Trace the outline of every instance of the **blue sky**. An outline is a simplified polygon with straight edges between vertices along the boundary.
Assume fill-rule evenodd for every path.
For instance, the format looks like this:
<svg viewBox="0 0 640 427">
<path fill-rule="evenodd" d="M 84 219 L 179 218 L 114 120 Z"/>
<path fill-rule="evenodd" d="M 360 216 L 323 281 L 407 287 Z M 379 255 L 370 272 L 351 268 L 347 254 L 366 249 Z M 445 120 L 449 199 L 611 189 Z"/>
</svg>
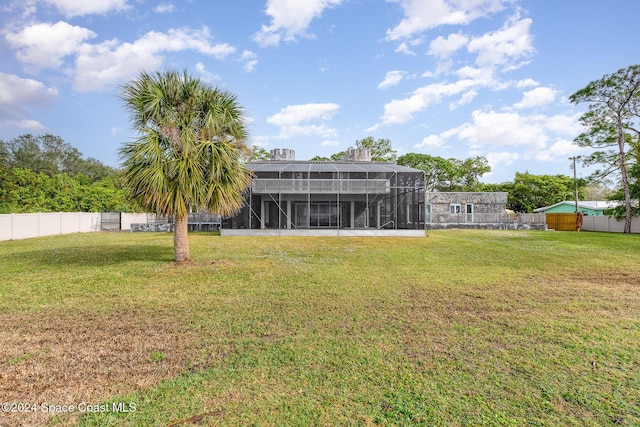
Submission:
<svg viewBox="0 0 640 427">
<path fill-rule="evenodd" d="M 193 75 L 236 94 L 250 124 L 251 143 L 266 148 L 294 148 L 298 160 L 340 152 L 366 136 L 389 139 L 399 154 L 413 152 L 463 159 L 473 156 L 486 156 L 493 170 L 482 179 L 486 182 L 512 181 L 516 171 L 540 174 L 571 174 L 569 157 L 587 153 L 571 142 L 580 132 L 578 119 L 587 106 L 568 104 L 567 97 L 591 81 L 640 61 L 637 31 L 640 0 L 265 0 L 261 1 L 9 0 L 0 4 L 0 139 L 7 140 L 26 133 L 57 135 L 87 155 L 117 167 L 119 146 L 133 137 L 126 112 L 118 96 L 119 85 L 146 70 L 185 69 Z"/>
</svg>

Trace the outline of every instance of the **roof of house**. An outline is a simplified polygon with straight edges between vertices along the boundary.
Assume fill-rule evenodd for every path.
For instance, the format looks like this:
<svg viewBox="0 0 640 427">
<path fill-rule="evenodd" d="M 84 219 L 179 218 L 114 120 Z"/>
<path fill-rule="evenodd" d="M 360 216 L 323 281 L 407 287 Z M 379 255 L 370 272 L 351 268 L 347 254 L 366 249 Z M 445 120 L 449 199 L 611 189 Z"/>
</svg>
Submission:
<svg viewBox="0 0 640 427">
<path fill-rule="evenodd" d="M 597 210 L 603 210 L 615 207 L 619 204 L 617 202 L 607 201 L 578 201 L 578 208 Z M 552 205 L 534 209 L 534 212 L 542 212 L 550 209 L 560 205 L 568 205 L 575 206 L 575 201 L 562 201 Z"/>
<path fill-rule="evenodd" d="M 316 162 L 312 161 L 253 161 L 246 164 L 249 169 L 255 172 L 414 172 L 422 172 L 420 170 L 391 163 L 377 162 L 358 162 L 338 161 L 332 162 L 320 161 Z"/>
</svg>

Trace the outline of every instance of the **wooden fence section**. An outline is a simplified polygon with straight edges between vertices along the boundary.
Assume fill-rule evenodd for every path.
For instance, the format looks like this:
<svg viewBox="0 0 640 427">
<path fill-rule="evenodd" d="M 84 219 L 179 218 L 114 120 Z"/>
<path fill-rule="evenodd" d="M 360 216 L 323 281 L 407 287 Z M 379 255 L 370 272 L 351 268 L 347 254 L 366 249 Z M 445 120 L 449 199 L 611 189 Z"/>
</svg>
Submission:
<svg viewBox="0 0 640 427">
<path fill-rule="evenodd" d="M 547 228 L 559 231 L 576 231 L 581 229 L 582 225 L 583 214 L 579 213 L 547 213 L 546 218 Z"/>
</svg>

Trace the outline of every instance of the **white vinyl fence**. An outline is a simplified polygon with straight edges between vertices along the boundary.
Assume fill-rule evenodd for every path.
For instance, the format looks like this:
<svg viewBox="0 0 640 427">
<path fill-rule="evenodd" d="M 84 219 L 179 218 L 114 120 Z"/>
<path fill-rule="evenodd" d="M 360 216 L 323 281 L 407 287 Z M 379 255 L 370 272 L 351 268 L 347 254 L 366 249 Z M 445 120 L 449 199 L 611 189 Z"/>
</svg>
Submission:
<svg viewBox="0 0 640 427">
<path fill-rule="evenodd" d="M 54 235 L 96 231 L 100 230 L 101 213 L 91 213 L 77 212 L 75 213 L 39 213 L 17 214 L 0 214 L 0 241 L 7 240 L 14 240 Z"/>
<path fill-rule="evenodd" d="M 91 213 L 78 212 L 74 213 L 37 213 L 15 214 L 0 214 L 0 241 L 23 239 L 46 236 L 75 233 L 99 231 L 169 231 L 171 227 L 165 227 L 161 230 L 140 230 L 144 224 L 159 225 L 171 225 L 170 219 L 165 216 L 161 216 L 151 213 L 131 213 L 117 212 Z M 202 213 L 191 213 L 189 217 L 189 231 L 212 231 L 220 228 L 220 216 Z"/>
<path fill-rule="evenodd" d="M 612 232 L 618 232 L 622 233 L 624 230 L 624 219 L 618 219 L 606 216 L 583 216 L 583 224 L 580 230 L 589 231 Z M 640 233 L 640 217 L 632 217 L 631 232 L 633 233 Z"/>
<path fill-rule="evenodd" d="M 25 239 L 30 238 L 64 234 L 99 231 L 106 229 L 114 231 L 131 230 L 131 224 L 157 222 L 156 214 L 136 213 L 108 213 L 118 220 L 107 228 L 103 227 L 103 214 L 79 212 L 71 213 L 63 213 L 36 213 L 14 214 L 0 214 L 0 241 Z"/>
</svg>

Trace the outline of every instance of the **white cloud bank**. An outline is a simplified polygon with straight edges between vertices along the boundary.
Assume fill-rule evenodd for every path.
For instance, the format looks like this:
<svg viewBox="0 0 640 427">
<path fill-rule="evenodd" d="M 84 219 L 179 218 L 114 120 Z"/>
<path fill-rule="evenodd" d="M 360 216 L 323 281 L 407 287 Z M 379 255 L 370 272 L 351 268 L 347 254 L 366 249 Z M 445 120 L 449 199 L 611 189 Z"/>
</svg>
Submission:
<svg viewBox="0 0 640 427">
<path fill-rule="evenodd" d="M 16 31 L 5 30 L 5 38 L 10 48 L 14 49 L 16 57 L 28 69 L 56 69 L 64 71 L 65 75 L 73 75 L 74 89 L 80 92 L 109 90 L 119 83 L 136 76 L 140 71 L 158 69 L 163 62 L 165 53 L 192 50 L 219 60 L 223 60 L 235 55 L 237 61 L 244 64 L 244 70 L 250 73 L 258 63 L 256 54 L 246 50 L 236 54 L 236 48 L 226 43 L 215 43 L 207 26 L 200 29 L 182 28 L 169 29 L 165 32 L 150 31 L 132 42 L 122 42 L 116 39 L 108 40 L 93 44 L 88 41 L 98 36 L 88 29 L 60 21 L 54 24 L 38 23 L 26 26 Z"/>
<path fill-rule="evenodd" d="M 444 25 L 467 25 L 476 19 L 502 10 L 510 0 L 386 0 L 390 2 L 399 3 L 405 15 L 401 22 L 394 28 L 387 30 L 387 40 L 397 40 L 410 37 L 428 30 Z"/>
<path fill-rule="evenodd" d="M 47 88 L 42 83 L 32 79 L 27 79 L 21 78 L 15 75 L 0 73 L 0 125 L 2 126 L 18 128 L 38 132 L 45 130 L 45 127 L 36 121 L 29 119 L 29 110 L 35 108 L 46 108 L 51 106 L 57 101 L 59 94 L 55 88 Z"/>
<path fill-rule="evenodd" d="M 56 8 L 68 18 L 93 14 L 103 14 L 129 9 L 128 0 L 43 0 L 43 2 Z"/>
<path fill-rule="evenodd" d="M 307 29 L 314 18 L 319 18 L 325 9 L 337 6 L 341 4 L 343 0 L 267 0 L 267 4 L 265 12 L 271 19 L 270 25 L 262 25 L 261 30 L 254 34 L 253 39 L 260 47 L 277 46 L 283 40 L 287 42 L 295 41 L 297 37 L 312 37 L 307 31 Z"/>
<path fill-rule="evenodd" d="M 336 114 L 340 107 L 339 105 L 331 103 L 308 103 L 310 104 L 292 105 L 288 106 L 268 118 L 267 122 L 280 127 L 280 131 L 279 138 L 286 139 L 296 136 L 319 136 L 325 138 L 334 138 L 337 134 L 337 130 L 333 128 L 328 127 L 326 123 Z M 312 124 L 315 122 L 320 124 Z"/>
</svg>

